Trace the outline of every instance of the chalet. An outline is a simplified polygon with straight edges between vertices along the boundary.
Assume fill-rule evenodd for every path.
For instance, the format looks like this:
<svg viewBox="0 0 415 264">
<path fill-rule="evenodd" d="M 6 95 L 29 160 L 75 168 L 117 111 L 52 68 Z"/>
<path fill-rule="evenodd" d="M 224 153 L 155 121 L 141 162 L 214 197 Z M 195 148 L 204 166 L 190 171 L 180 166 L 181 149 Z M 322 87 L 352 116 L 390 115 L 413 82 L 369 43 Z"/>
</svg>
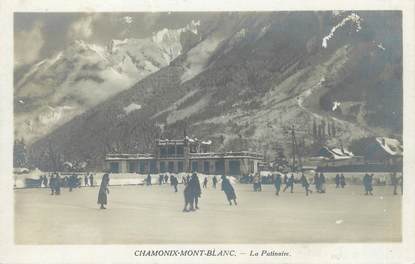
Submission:
<svg viewBox="0 0 415 264">
<path fill-rule="evenodd" d="M 171 140 L 167 139 L 160 139 L 156 140 L 156 146 L 154 153 L 138 154 L 107 154 L 105 160 L 106 168 L 113 173 L 136 173 L 145 174 L 149 173 L 153 174 L 170 172 L 174 173 L 187 172 L 197 172 L 207 174 L 214 174 L 219 175 L 223 174 L 236 176 L 258 172 L 258 163 L 263 160 L 263 156 L 257 153 L 245 151 L 235 152 L 211 152 L 212 141 L 208 140 L 200 140 L 186 137 L 182 139 Z"/>
<path fill-rule="evenodd" d="M 403 147 L 399 140 L 391 138 L 385 137 L 376 137 L 370 142 L 365 150 L 365 156 L 368 161 L 373 161 L 391 165 L 394 164 L 402 164 L 403 154 Z"/>
</svg>

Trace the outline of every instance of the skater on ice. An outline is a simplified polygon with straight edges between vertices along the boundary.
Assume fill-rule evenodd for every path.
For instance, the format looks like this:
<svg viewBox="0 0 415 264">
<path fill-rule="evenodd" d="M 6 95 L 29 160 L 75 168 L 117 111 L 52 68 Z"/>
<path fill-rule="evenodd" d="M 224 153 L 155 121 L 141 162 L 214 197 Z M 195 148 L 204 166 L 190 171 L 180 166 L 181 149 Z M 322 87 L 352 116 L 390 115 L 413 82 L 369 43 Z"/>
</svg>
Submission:
<svg viewBox="0 0 415 264">
<path fill-rule="evenodd" d="M 199 209 L 198 204 L 198 199 L 200 198 L 201 194 L 201 188 L 199 179 L 196 173 L 193 173 L 193 174 L 190 181 L 192 186 L 193 186 L 193 196 L 195 209 Z"/>
<path fill-rule="evenodd" d="M 225 175 L 222 175 L 221 177 L 222 181 L 221 186 L 222 191 L 224 191 L 228 201 L 231 206 L 232 204 L 232 200 L 234 203 L 234 205 L 237 205 L 236 199 L 236 195 L 234 189 L 229 180 Z"/>
<path fill-rule="evenodd" d="M 100 204 L 100 209 L 105 209 L 107 208 L 103 205 L 107 205 L 107 196 L 109 193 L 108 184 L 109 186 L 109 174 L 105 173 L 102 178 L 98 196 L 98 200 L 97 203 Z"/>
<path fill-rule="evenodd" d="M 207 188 L 208 180 L 207 176 L 206 178 L 205 176 L 203 183 L 203 188 Z"/>
<path fill-rule="evenodd" d="M 341 188 L 344 188 L 346 184 L 346 182 L 345 177 L 343 173 L 341 173 L 340 178 L 340 182 Z"/>
<path fill-rule="evenodd" d="M 281 185 L 281 175 L 279 174 L 277 174 L 275 180 L 274 179 L 274 184 L 276 191 L 276 195 L 278 196 L 280 191 Z"/>
<path fill-rule="evenodd" d="M 214 188 L 216 188 L 217 181 L 218 181 L 216 177 L 216 175 L 215 175 L 212 180 L 213 189 Z"/>
<path fill-rule="evenodd" d="M 307 179 L 304 174 L 305 173 L 302 173 L 301 180 L 300 180 L 302 185 L 304 188 L 306 192 L 306 196 L 308 196 L 309 193 L 313 193 L 312 192 L 309 188 L 310 185 Z"/>
<path fill-rule="evenodd" d="M 89 175 L 90 187 L 93 187 L 94 185 L 94 178 L 92 173 Z"/>
</svg>

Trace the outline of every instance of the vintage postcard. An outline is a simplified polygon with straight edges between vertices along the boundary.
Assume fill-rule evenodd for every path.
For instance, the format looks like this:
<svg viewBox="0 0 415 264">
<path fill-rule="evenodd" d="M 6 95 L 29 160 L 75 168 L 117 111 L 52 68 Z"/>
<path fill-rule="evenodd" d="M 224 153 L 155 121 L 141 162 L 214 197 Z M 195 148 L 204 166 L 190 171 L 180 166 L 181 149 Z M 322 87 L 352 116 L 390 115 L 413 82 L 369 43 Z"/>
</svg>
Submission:
<svg viewBox="0 0 415 264">
<path fill-rule="evenodd" d="M 414 2 L 388 0 L 349 5 L 346 1 L 313 3 L 236 2 L 203 4 L 199 1 L 148 1 L 140 3 L 110 1 L 108 5 L 95 1 L 66 3 L 49 1 L 2 3 L 3 25 L 2 72 L 2 182 L 1 230 L 5 232 L 0 245 L 0 263 L 88 262 L 203 263 L 414 263 L 415 213 L 413 186 L 413 125 L 411 110 L 414 98 Z"/>
</svg>

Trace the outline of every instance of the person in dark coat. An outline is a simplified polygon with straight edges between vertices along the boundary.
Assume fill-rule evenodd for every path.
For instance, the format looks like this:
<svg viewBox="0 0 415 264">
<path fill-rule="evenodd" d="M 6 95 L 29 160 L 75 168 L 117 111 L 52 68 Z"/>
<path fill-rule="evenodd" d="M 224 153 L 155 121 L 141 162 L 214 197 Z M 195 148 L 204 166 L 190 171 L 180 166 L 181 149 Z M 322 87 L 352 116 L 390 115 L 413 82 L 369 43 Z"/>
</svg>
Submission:
<svg viewBox="0 0 415 264">
<path fill-rule="evenodd" d="M 178 190 L 177 188 L 178 182 L 178 180 L 175 176 L 171 175 L 170 180 L 171 184 L 174 188 L 175 192 L 179 191 Z"/>
<path fill-rule="evenodd" d="M 55 195 L 60 195 L 61 183 L 61 179 L 59 174 L 57 172 L 55 179 L 55 185 L 54 183 L 55 189 Z"/>
<path fill-rule="evenodd" d="M 69 180 L 68 184 L 69 188 L 69 192 L 72 192 L 72 190 L 75 186 L 75 175 L 71 175 L 70 177 L 69 175 Z"/>
<path fill-rule="evenodd" d="M 325 193 L 325 177 L 323 173 L 320 173 L 319 180 L 320 189 L 320 193 Z"/>
<path fill-rule="evenodd" d="M 170 185 L 173 186 L 173 180 L 172 180 L 174 176 L 172 175 L 174 174 L 170 174 L 169 181 L 170 179 Z"/>
<path fill-rule="evenodd" d="M 301 182 L 301 183 L 304 188 L 306 192 L 306 196 L 308 196 L 309 192 L 312 193 L 311 189 L 310 191 L 309 188 L 310 185 L 307 179 L 303 173 L 300 180 Z"/>
<path fill-rule="evenodd" d="M 279 174 L 278 173 L 274 181 L 274 185 L 276 190 L 276 195 L 278 196 L 280 191 L 281 185 L 281 175 Z"/>
<path fill-rule="evenodd" d="M 319 177 L 317 171 L 314 176 L 314 185 L 315 183 L 316 192 L 320 193 L 321 191 Z"/>
<path fill-rule="evenodd" d="M 159 176 L 159 185 L 162 185 L 163 183 L 164 176 L 161 174 Z"/>
<path fill-rule="evenodd" d="M 336 188 L 339 188 L 340 186 L 340 175 L 338 174 L 336 174 L 335 179 Z"/>
<path fill-rule="evenodd" d="M 373 195 L 372 190 L 373 192 L 373 180 L 374 174 L 370 174 L 369 177 L 369 183 L 368 181 L 369 185 L 368 189 L 369 191 L 369 195 Z"/>
<path fill-rule="evenodd" d="M 88 186 L 88 173 L 86 173 L 84 177 L 84 185 L 87 186 Z"/>
<path fill-rule="evenodd" d="M 234 201 L 234 205 L 237 205 L 236 199 L 236 195 L 234 189 L 229 180 L 230 179 L 227 179 L 225 175 L 222 175 L 221 177 L 222 181 L 221 186 L 221 190 L 224 191 L 228 201 L 230 205 L 232 205 L 232 201 Z"/>
<path fill-rule="evenodd" d="M 294 176 L 292 173 L 290 177 L 287 181 L 285 188 L 284 187 L 283 192 L 285 192 L 287 188 L 290 188 L 290 193 L 293 193 L 294 181 Z"/>
<path fill-rule="evenodd" d="M 51 174 L 50 179 L 49 185 L 51 190 L 51 195 L 54 195 L 55 193 L 55 178 L 54 174 Z"/>
<path fill-rule="evenodd" d="M 370 190 L 369 183 L 370 179 L 368 178 L 370 177 L 369 174 L 366 173 L 363 178 L 363 182 L 365 193 L 365 195 L 368 195 L 369 193 L 369 188 Z"/>
<path fill-rule="evenodd" d="M 208 179 L 209 178 L 205 177 L 203 183 L 203 188 L 207 188 Z"/>
<path fill-rule="evenodd" d="M 195 209 L 199 209 L 198 204 L 198 199 L 200 198 L 201 194 L 201 188 L 199 179 L 196 173 L 193 173 L 192 177 L 193 183 L 192 182 L 193 187 L 192 192 L 193 190 L 193 197 L 194 201 Z"/>
<path fill-rule="evenodd" d="M 218 181 L 215 175 L 212 180 L 213 188 L 216 188 L 217 181 Z"/>
<path fill-rule="evenodd" d="M 183 211 L 184 212 L 194 211 L 194 200 L 192 190 L 192 188 L 190 184 L 185 184 L 185 187 L 183 193 L 184 193 L 184 197 L 185 203 Z"/>
<path fill-rule="evenodd" d="M 341 188 L 344 188 L 346 184 L 346 182 L 345 177 L 343 173 L 341 173 L 340 178 L 340 184 Z"/>
<path fill-rule="evenodd" d="M 149 173 L 146 179 L 146 184 L 147 186 L 152 185 L 151 181 L 151 177 L 150 173 Z"/>
<path fill-rule="evenodd" d="M 48 179 L 46 175 L 43 177 L 43 184 L 46 189 L 48 186 Z"/>
<path fill-rule="evenodd" d="M 167 185 L 169 177 L 168 176 L 166 173 L 164 176 L 164 183 L 166 183 Z"/>
<path fill-rule="evenodd" d="M 94 182 L 94 178 L 92 172 L 89 177 L 90 185 L 90 187 L 93 187 L 94 185 L 93 180 Z"/>
<path fill-rule="evenodd" d="M 253 188 L 254 192 L 258 192 L 260 191 L 260 187 L 261 181 L 260 183 L 260 178 L 259 176 L 255 176 L 253 180 Z"/>
<path fill-rule="evenodd" d="M 105 209 L 107 208 L 103 205 L 107 205 L 107 196 L 109 193 L 108 184 L 109 186 L 109 174 L 105 173 L 102 178 L 98 196 L 98 200 L 97 203 L 100 204 L 100 209 Z"/>
</svg>

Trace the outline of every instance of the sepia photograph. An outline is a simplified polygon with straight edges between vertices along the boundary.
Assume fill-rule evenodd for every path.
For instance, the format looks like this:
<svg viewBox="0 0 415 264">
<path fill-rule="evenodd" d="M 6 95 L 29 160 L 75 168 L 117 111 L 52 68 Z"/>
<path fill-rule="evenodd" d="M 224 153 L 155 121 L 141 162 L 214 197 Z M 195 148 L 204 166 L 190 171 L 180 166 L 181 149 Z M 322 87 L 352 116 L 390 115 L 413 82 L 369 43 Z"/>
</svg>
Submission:
<svg viewBox="0 0 415 264">
<path fill-rule="evenodd" d="M 234 8 L 230 10 L 196 8 L 180 9 L 161 7 L 150 0 L 150 7 L 125 9 L 110 5 L 102 9 L 70 4 L 65 8 L 38 8 L 27 3 L 9 13 L 9 61 L 13 63 L 0 76 L 9 79 L 10 88 L 0 112 L 11 116 L 0 121 L 8 126 L 0 139 L 4 179 L 1 183 L 2 203 L 0 214 L 10 235 L 0 240 L 0 263 L 49 263 L 53 260 L 75 262 L 105 262 L 195 263 L 371 263 L 382 260 L 386 263 L 410 263 L 415 229 L 412 166 L 412 119 L 409 108 L 415 97 L 410 94 L 414 54 L 407 49 L 413 44 L 413 14 L 396 3 L 357 9 L 307 5 L 303 8 Z M 69 252 L 79 252 L 66 259 Z"/>
<path fill-rule="evenodd" d="M 46 13 L 14 13 L 14 134 L 15 242 L 20 244 L 225 243 L 338 242 L 401 242 L 402 156 L 402 14 L 398 11 L 295 11 L 285 12 Z"/>
</svg>

